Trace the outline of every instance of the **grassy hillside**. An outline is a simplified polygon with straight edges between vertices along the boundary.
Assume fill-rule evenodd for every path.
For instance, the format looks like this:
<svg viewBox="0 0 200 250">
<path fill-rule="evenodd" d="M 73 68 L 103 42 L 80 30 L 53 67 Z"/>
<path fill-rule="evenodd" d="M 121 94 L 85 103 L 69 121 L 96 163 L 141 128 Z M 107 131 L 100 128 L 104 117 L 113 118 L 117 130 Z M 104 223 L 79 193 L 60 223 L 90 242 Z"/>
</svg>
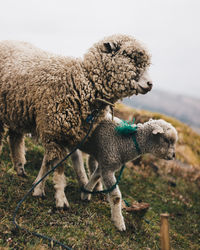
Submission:
<svg viewBox="0 0 200 250">
<path fill-rule="evenodd" d="M 109 205 L 104 195 L 93 196 L 92 200 L 88 203 L 80 201 L 80 192 L 70 160 L 66 163 L 67 188 L 66 192 L 71 208 L 66 211 L 55 209 L 54 200 L 54 190 L 51 175 L 46 184 L 46 199 L 37 198 L 30 196 L 23 204 L 17 217 L 18 223 L 22 226 L 54 238 L 75 249 L 160 249 L 160 214 L 167 211 L 170 215 L 170 234 L 172 249 L 199 249 L 200 241 L 200 215 L 199 211 L 200 203 L 199 195 L 200 147 L 200 136 L 196 134 L 187 126 L 174 119 L 157 114 L 144 111 L 139 112 L 119 104 L 114 113 L 124 119 L 131 119 L 135 116 L 137 121 L 144 122 L 151 117 L 156 118 L 161 117 L 170 122 L 176 127 L 179 133 L 179 141 L 177 147 L 177 161 L 162 161 L 148 155 L 126 165 L 120 184 L 123 198 L 130 202 L 145 202 L 150 204 L 150 208 L 145 212 L 130 212 L 123 211 L 127 228 L 126 232 L 118 232 L 110 220 L 110 210 Z M 53 246 L 46 241 L 16 229 L 12 223 L 13 212 L 16 205 L 30 187 L 38 172 L 43 156 L 43 150 L 41 146 L 36 145 L 27 137 L 26 142 L 27 152 L 26 156 L 27 160 L 26 169 L 28 174 L 27 178 L 18 177 L 12 168 L 7 144 L 5 139 L 3 152 L 1 156 L 0 189 L 0 249 L 51 249 L 60 249 L 59 246 Z"/>
</svg>

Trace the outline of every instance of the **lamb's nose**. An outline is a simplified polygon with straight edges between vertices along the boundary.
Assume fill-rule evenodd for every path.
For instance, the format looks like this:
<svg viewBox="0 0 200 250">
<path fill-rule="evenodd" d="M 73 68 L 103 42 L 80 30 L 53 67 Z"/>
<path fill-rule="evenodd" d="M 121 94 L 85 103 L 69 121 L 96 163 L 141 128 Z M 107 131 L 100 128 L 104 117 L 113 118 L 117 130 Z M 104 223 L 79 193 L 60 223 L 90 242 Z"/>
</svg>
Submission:
<svg viewBox="0 0 200 250">
<path fill-rule="evenodd" d="M 147 84 L 149 86 L 149 90 L 151 90 L 153 85 L 154 84 L 150 81 L 148 81 Z"/>
<path fill-rule="evenodd" d="M 173 156 L 174 159 L 176 155 L 174 151 Z"/>
</svg>

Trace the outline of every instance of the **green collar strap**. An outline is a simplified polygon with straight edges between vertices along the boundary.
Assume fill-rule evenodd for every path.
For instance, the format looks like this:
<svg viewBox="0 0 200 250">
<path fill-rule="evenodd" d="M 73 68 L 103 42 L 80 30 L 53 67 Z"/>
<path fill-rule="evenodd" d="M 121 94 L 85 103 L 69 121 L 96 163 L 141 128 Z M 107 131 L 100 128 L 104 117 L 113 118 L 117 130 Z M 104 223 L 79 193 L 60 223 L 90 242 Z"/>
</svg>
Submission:
<svg viewBox="0 0 200 250">
<path fill-rule="evenodd" d="M 141 154 L 141 150 L 138 143 L 136 139 L 137 127 L 138 129 L 137 125 L 134 125 L 135 118 L 134 117 L 133 122 L 130 122 L 122 120 L 120 124 L 115 128 L 118 134 L 125 136 L 132 136 L 133 141 L 135 146 L 138 153 L 139 154 Z"/>
</svg>

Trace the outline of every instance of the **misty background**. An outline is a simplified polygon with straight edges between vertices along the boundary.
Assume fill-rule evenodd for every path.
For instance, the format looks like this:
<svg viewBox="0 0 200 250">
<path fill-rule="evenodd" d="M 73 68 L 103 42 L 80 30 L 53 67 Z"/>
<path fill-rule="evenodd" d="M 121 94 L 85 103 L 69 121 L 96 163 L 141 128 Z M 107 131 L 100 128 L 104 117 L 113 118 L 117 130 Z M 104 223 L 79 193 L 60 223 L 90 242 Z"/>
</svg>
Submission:
<svg viewBox="0 0 200 250">
<path fill-rule="evenodd" d="M 200 78 L 199 69 L 200 65 L 199 61 L 200 55 L 200 1 L 198 0 L 86 0 L 75 0 L 71 1 L 63 0 L 1 0 L 0 5 L 0 40 L 7 40 L 7 39 L 28 41 L 41 48 L 52 52 L 68 56 L 82 57 L 89 47 L 99 40 L 106 36 L 118 33 L 131 35 L 144 43 L 149 50 L 152 56 L 152 64 L 150 68 L 150 72 L 154 85 L 152 91 L 146 95 L 131 98 L 128 104 L 133 106 L 163 112 L 160 106 L 168 107 L 170 104 L 173 110 L 181 108 L 183 113 L 186 115 L 196 108 L 191 117 L 195 115 L 200 117 Z M 187 101 L 184 105 L 180 100 L 186 97 L 194 101 Z M 200 127 L 200 120 L 195 122 L 195 127 Z M 190 124 L 190 118 L 181 119 Z M 187 109 L 183 110 L 186 104 Z M 146 106 L 142 106 L 143 101 Z M 172 102 L 169 96 L 173 98 Z M 154 108 L 150 107 L 152 103 Z M 156 94 L 160 99 L 156 98 Z M 146 102 L 150 99 L 149 103 Z"/>
</svg>

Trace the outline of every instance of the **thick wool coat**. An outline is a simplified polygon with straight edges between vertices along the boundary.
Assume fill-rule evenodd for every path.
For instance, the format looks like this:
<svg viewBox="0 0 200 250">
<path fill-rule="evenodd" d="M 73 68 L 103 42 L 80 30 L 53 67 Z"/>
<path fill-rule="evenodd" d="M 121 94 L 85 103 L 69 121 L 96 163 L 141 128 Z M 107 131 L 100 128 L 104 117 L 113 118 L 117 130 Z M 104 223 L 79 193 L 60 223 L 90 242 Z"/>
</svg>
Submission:
<svg viewBox="0 0 200 250">
<path fill-rule="evenodd" d="M 108 37 L 96 44 L 84 55 L 83 60 L 74 58 L 60 56 L 49 53 L 35 47 L 29 43 L 14 41 L 4 41 L 0 43 L 0 130 L 2 131 L 5 126 L 11 131 L 21 134 L 29 132 L 36 133 L 41 140 L 44 146 L 50 151 L 57 145 L 71 148 L 84 137 L 89 126 L 85 118 L 96 108 L 100 105 L 96 100 L 97 96 L 113 103 L 124 97 L 130 96 L 137 91 L 137 82 L 144 71 L 150 64 L 150 57 L 146 49 L 137 41 L 132 37 L 121 35 L 115 35 Z M 104 118 L 105 107 L 104 106 L 97 122 Z"/>
</svg>

